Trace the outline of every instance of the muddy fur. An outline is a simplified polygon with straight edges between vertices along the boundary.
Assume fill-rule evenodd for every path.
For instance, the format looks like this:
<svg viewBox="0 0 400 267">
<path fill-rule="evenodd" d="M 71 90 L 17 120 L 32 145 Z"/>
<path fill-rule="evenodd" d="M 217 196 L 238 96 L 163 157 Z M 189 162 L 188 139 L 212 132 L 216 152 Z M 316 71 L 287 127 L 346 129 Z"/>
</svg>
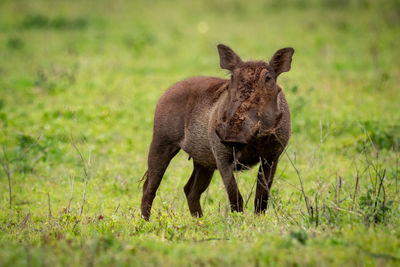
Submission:
<svg viewBox="0 0 400 267">
<path fill-rule="evenodd" d="M 243 200 L 234 177 L 234 159 L 241 164 L 235 164 L 239 171 L 243 166 L 250 167 L 261 162 L 257 180 L 255 203 L 255 213 L 264 212 L 267 207 L 269 191 L 272 183 L 279 157 L 289 140 L 291 132 L 290 111 L 284 94 L 276 82 L 279 74 L 290 70 L 292 56 L 295 51 L 291 48 L 285 48 L 277 51 L 269 62 L 259 61 L 243 62 L 233 50 L 224 45 L 218 45 L 221 67 L 231 72 L 231 80 L 211 77 L 194 77 L 179 82 L 168 89 L 158 102 L 155 113 L 153 137 L 148 157 L 148 169 L 144 185 L 141 209 L 143 218 L 149 219 L 152 203 L 164 173 L 171 160 L 181 148 L 193 159 L 193 173 L 184 188 L 191 214 L 198 217 L 202 216 L 200 201 L 201 194 L 205 191 L 211 181 L 214 171 L 218 168 L 227 191 L 232 211 L 243 211 Z"/>
</svg>

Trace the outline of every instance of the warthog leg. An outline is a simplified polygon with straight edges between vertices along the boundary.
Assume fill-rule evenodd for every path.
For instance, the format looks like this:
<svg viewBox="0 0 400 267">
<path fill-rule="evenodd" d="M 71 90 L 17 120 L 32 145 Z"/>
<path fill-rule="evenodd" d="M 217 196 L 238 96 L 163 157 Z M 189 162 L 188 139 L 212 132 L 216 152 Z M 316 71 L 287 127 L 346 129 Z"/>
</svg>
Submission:
<svg viewBox="0 0 400 267">
<path fill-rule="evenodd" d="M 147 177 L 144 183 L 143 188 L 143 194 L 141 208 L 142 216 L 145 220 L 149 219 L 152 203 L 155 197 L 156 193 L 166 169 L 168 166 L 172 158 L 177 154 L 180 149 L 178 146 L 171 144 L 166 145 L 159 142 L 153 140 L 150 149 L 148 159 L 148 166 Z"/>
<path fill-rule="evenodd" d="M 224 184 L 228 194 L 229 202 L 230 200 L 231 211 L 242 212 L 243 210 L 243 199 L 236 182 L 235 178 L 233 174 L 233 164 L 226 163 L 222 163 L 217 161 L 217 166 L 222 178 Z"/>
<path fill-rule="evenodd" d="M 215 170 L 204 167 L 194 161 L 194 169 L 189 180 L 185 186 L 184 191 L 187 198 L 188 203 L 191 214 L 195 217 L 202 217 L 202 211 L 200 203 L 200 199 L 201 195 L 207 188 L 211 182 L 214 171 Z"/>
</svg>

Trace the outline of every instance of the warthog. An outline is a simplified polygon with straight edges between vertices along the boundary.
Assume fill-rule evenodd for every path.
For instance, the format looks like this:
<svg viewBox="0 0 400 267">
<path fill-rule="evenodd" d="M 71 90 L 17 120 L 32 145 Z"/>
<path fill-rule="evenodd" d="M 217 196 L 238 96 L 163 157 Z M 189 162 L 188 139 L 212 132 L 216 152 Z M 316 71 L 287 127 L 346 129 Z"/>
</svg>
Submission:
<svg viewBox="0 0 400 267">
<path fill-rule="evenodd" d="M 290 70 L 294 48 L 284 48 L 277 51 L 269 62 L 261 61 L 244 61 L 228 46 L 219 43 L 218 48 L 221 68 L 229 70 L 231 74 L 230 80 L 212 77 L 194 77 L 179 82 L 168 89 L 160 99 L 155 110 L 153 137 L 148 156 L 148 168 L 143 188 L 141 208 L 142 217 L 148 220 L 155 195 L 170 160 L 182 149 L 193 159 L 194 170 L 184 189 L 191 214 L 198 217 L 203 216 L 200 201 L 201 195 L 210 184 L 215 168 L 219 171 L 228 194 L 231 210 L 239 212 L 243 211 L 243 200 L 234 177 L 234 172 L 260 163 L 254 204 L 256 214 L 266 212 L 269 194 L 279 157 L 289 140 L 291 133 L 290 111 L 284 94 L 276 82 L 279 75 Z"/>
</svg>

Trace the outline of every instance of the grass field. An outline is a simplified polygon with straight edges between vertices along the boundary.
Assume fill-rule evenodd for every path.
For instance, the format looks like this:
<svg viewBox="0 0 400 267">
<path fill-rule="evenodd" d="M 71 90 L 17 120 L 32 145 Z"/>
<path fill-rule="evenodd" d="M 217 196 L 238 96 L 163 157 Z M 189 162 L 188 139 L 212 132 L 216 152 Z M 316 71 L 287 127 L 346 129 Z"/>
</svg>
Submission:
<svg viewBox="0 0 400 267">
<path fill-rule="evenodd" d="M 0 1 L 0 168 L 0 266 L 154 265 L 173 266 L 179 265 L 362 266 L 400 266 L 400 182 L 398 145 L 400 140 L 400 1 L 339 0 L 309 1 L 160 1 L 5 1 Z M 217 172 L 201 201 L 205 216 L 197 220 L 190 216 L 183 190 L 192 170 L 192 165 L 184 151 L 172 160 L 154 202 L 150 223 L 140 218 L 141 178 L 146 170 L 147 153 L 151 139 L 153 114 L 158 99 L 170 85 L 187 77 L 201 75 L 228 77 L 226 71 L 220 69 L 216 46 L 219 42 L 229 45 L 244 59 L 269 59 L 277 49 L 291 45 L 296 50 L 290 72 L 281 75 L 279 82 L 285 92 L 291 109 L 293 130 L 291 141 L 279 164 L 272 191 L 272 198 L 266 215 L 256 217 L 253 213 L 254 186 L 257 168 L 235 174 L 247 207 L 243 214 L 231 213 L 222 180 Z"/>
</svg>

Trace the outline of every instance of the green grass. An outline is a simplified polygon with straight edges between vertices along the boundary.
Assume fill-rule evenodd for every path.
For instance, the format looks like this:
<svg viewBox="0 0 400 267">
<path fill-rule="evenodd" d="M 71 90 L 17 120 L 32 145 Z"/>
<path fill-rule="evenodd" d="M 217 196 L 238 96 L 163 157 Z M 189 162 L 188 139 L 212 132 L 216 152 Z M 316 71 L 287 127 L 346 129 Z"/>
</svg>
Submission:
<svg viewBox="0 0 400 267">
<path fill-rule="evenodd" d="M 161 1 L 0 1 L 0 136 L 2 168 L 0 186 L 0 266 L 42 265 L 47 266 L 70 265 L 217 265 L 398 266 L 400 262 L 400 182 L 398 145 L 400 140 L 400 64 L 400 5 L 398 1 L 332 1 L 257 1 L 199 1 L 195 2 Z M 141 178 L 146 170 L 146 158 L 152 134 L 152 119 L 157 100 L 170 85 L 187 77 L 198 75 L 227 77 L 227 73 L 220 69 L 216 46 L 219 42 L 229 45 L 244 59 L 269 59 L 278 48 L 289 46 L 296 48 L 291 71 L 282 75 L 279 82 L 286 94 L 292 113 L 293 135 L 286 153 L 281 157 L 272 191 L 272 200 L 265 216 L 254 216 L 252 195 L 243 214 L 230 214 L 227 196 L 220 177 L 215 174 L 204 202 L 204 217 L 196 220 L 190 216 L 183 190 L 193 166 L 183 151 L 171 162 L 155 199 L 150 223 L 140 219 Z M 237 182 L 246 201 L 251 193 L 256 174 L 255 169 L 237 174 Z M 72 143 L 76 144 L 87 165 L 90 156 L 90 162 L 85 206 L 80 216 L 85 179 L 84 165 Z M 11 178 L 12 206 L 10 211 L 7 166 Z"/>
</svg>

